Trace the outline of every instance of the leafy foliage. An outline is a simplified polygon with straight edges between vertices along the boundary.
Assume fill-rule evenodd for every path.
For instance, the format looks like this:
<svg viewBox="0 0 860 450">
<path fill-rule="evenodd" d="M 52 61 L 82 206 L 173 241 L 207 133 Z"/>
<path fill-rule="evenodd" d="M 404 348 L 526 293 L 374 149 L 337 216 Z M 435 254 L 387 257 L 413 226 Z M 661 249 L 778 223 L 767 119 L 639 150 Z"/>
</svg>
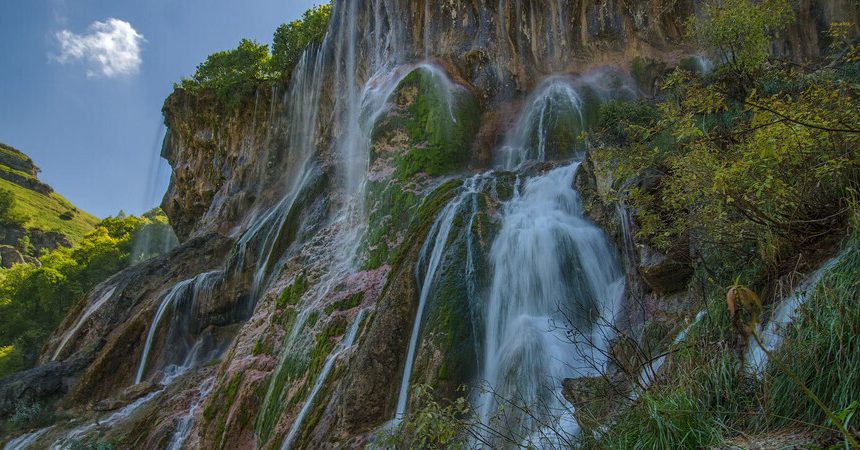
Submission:
<svg viewBox="0 0 860 450">
<path fill-rule="evenodd" d="M 320 44 L 324 38 L 327 31 L 332 9 L 331 3 L 315 6 L 304 13 L 302 18 L 289 23 L 280 25 L 274 35 L 272 47 L 272 68 L 287 77 L 298 63 L 302 53 L 309 45 Z"/>
<path fill-rule="evenodd" d="M 244 97 L 252 94 L 259 83 L 272 78 L 268 46 L 244 38 L 236 49 L 217 52 L 209 56 L 206 61 L 199 65 L 193 78 L 182 81 L 181 87 L 192 92 L 202 88 L 212 89 L 218 98 L 230 105 L 236 105 Z"/>
<path fill-rule="evenodd" d="M 63 318 L 69 307 L 96 285 L 132 263 L 136 238 L 153 227 L 166 227 L 162 213 L 152 212 L 143 217 L 108 218 L 99 223 L 95 230 L 86 236 L 81 244 L 74 248 L 61 247 L 40 257 L 41 267 L 25 264 L 18 264 L 9 269 L 0 269 L 0 356 L 0 376 L 25 368 L 34 362 L 45 340 Z"/>
<path fill-rule="evenodd" d="M 10 190 L 4 189 L 0 189 L 0 224 L 13 225 L 20 226 L 25 222 L 26 218 L 16 211 L 15 207 L 16 203 L 16 199 L 14 195 Z"/>
<path fill-rule="evenodd" d="M 275 31 L 271 55 L 268 45 L 258 43 L 252 40 L 242 39 L 237 48 L 214 53 L 198 66 L 192 78 L 183 79 L 177 86 L 194 95 L 206 90 L 214 92 L 218 100 L 225 103 L 229 107 L 235 107 L 244 99 L 252 95 L 261 84 L 289 77 L 300 57 L 302 52 L 307 46 L 320 43 L 324 37 L 327 29 L 332 7 L 327 3 L 312 8 L 304 13 L 303 17 L 288 24 L 283 24 Z"/>
<path fill-rule="evenodd" d="M 737 74 L 749 73 L 759 69 L 768 57 L 768 48 L 772 35 L 781 29 L 792 17 L 791 5 L 785 0 L 766 0 L 762 1 L 744 0 L 709 0 L 704 7 L 702 17 L 691 17 L 688 24 L 690 33 L 698 42 L 701 47 L 713 51 L 719 59 L 726 62 L 726 66 Z"/>
<path fill-rule="evenodd" d="M 452 402 L 441 402 L 436 399 L 432 387 L 425 385 L 419 385 L 414 388 L 413 399 L 414 404 L 410 411 L 397 428 L 384 432 L 372 444 L 372 448 L 389 449 L 410 449 L 414 448 L 431 449 L 462 449 L 469 448 L 464 432 L 466 423 L 463 419 L 470 413 L 469 405 L 465 398 L 461 397 Z"/>
</svg>

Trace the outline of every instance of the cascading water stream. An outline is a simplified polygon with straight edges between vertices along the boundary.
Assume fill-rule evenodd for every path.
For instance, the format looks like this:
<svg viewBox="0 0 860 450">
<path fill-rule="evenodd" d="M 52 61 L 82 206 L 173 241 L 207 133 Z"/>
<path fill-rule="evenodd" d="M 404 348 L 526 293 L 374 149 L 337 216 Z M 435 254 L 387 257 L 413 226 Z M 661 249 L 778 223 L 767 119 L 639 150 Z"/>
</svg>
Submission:
<svg viewBox="0 0 860 450">
<path fill-rule="evenodd" d="M 135 384 L 142 383 L 149 359 L 149 354 L 156 336 L 156 332 L 165 313 L 171 311 L 176 314 L 175 305 L 181 299 L 188 296 L 192 297 L 190 304 L 194 304 L 201 296 L 211 295 L 215 283 L 221 279 L 223 272 L 219 271 L 214 271 L 201 274 L 191 279 L 180 282 L 173 286 L 162 299 L 150 325 L 136 375 Z M 193 356 L 194 346 L 184 359 L 188 360 L 188 356 Z"/>
<path fill-rule="evenodd" d="M 493 180 L 493 175 L 491 173 L 477 175 L 467 180 L 464 184 L 460 193 L 444 207 L 437 217 L 420 252 L 415 277 L 419 278 L 419 269 L 425 262 L 427 267 L 423 280 L 419 280 L 421 288 L 417 310 L 411 333 L 401 381 L 395 415 L 391 425 L 397 426 L 405 416 L 409 394 L 410 381 L 426 305 L 434 284 L 437 280 L 437 273 L 443 260 L 445 251 L 449 242 L 449 236 L 454 226 L 455 219 L 461 214 L 464 207 L 473 205 L 475 195 L 482 191 L 485 184 Z M 473 206 L 470 223 L 477 211 Z"/>
<path fill-rule="evenodd" d="M 505 423 L 501 425 L 526 445 L 543 445 L 542 436 L 532 437 L 531 433 L 541 433 L 541 423 L 568 427 L 559 422 L 565 409 L 569 408 L 561 397 L 561 380 L 599 374 L 606 363 L 605 352 L 612 335 L 612 325 L 624 288 L 623 276 L 613 250 L 603 233 L 584 217 L 576 192 L 571 187 L 578 164 L 574 163 L 531 179 L 504 208 L 501 230 L 491 249 L 491 261 L 494 273 L 490 294 L 487 303 L 483 378 L 489 390 L 480 396 L 479 410 L 482 423 L 492 426 L 501 399 L 529 408 L 530 414 L 507 410 Z M 553 429 L 552 433 L 574 434 L 576 429 Z"/>
<path fill-rule="evenodd" d="M 784 330 L 794 319 L 799 308 L 803 306 L 814 292 L 824 275 L 836 266 L 844 255 L 839 255 L 827 261 L 820 267 L 806 278 L 790 295 L 779 303 L 774 310 L 768 323 L 763 329 L 759 323 L 756 331 L 768 352 L 772 352 L 778 349 L 782 343 Z M 746 369 L 751 374 L 762 376 L 767 366 L 768 360 L 768 355 L 758 344 L 754 339 L 750 338 L 745 355 Z"/>
<path fill-rule="evenodd" d="M 571 413 L 573 408 L 560 394 L 563 379 L 597 375 L 605 371 L 607 348 L 614 335 L 615 321 L 624 291 L 624 275 L 614 250 L 603 233 L 584 216 L 578 195 L 572 186 L 579 163 L 573 163 L 530 178 L 516 186 L 513 198 L 503 206 L 501 228 L 490 249 L 490 263 L 493 273 L 489 294 L 484 305 L 484 335 L 481 378 L 484 389 L 474 394 L 473 403 L 484 429 L 499 430 L 508 438 L 524 446 L 555 447 L 569 444 L 579 430 Z M 550 77 L 539 86 L 499 151 L 499 162 L 508 170 L 528 171 L 527 161 L 575 158 L 579 152 L 578 136 L 588 125 L 588 112 L 597 102 L 626 95 L 628 91 L 624 86 L 610 86 L 607 80 L 616 80 L 611 72 L 601 72 L 577 79 L 565 76 Z M 484 432 L 484 441 L 505 447 L 505 442 L 495 440 L 491 433 Z"/>
<path fill-rule="evenodd" d="M 585 118 L 583 114 L 584 103 L 579 93 L 568 78 L 559 76 L 551 78 L 542 83 L 530 100 L 505 143 L 499 150 L 502 164 L 506 168 L 513 169 L 528 160 L 544 161 L 548 159 L 549 133 L 554 129 L 561 126 L 582 130 L 585 125 Z"/>
<path fill-rule="evenodd" d="M 3 450 L 25 450 L 33 445 L 38 439 L 49 431 L 51 427 L 47 427 L 21 436 L 8 442 L 4 445 Z"/>
<path fill-rule="evenodd" d="M 286 438 L 281 446 L 281 450 L 287 450 L 291 448 L 294 442 L 305 417 L 313 405 L 317 395 L 322 387 L 335 362 L 342 353 L 350 348 L 354 344 L 360 326 L 364 317 L 366 310 L 360 310 L 357 314 L 352 324 L 336 350 L 335 350 L 328 356 L 320 373 L 312 388 L 308 397 L 299 413 L 293 422 Z"/>
</svg>

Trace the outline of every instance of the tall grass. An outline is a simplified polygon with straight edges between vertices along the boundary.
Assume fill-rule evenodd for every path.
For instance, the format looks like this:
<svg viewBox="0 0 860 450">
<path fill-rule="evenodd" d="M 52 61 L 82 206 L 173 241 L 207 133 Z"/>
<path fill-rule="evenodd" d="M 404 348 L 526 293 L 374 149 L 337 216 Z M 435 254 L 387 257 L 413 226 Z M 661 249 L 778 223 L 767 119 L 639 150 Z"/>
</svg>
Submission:
<svg viewBox="0 0 860 450">
<path fill-rule="evenodd" d="M 786 330 L 785 343 L 774 355 L 785 364 L 833 411 L 842 410 L 855 401 L 860 401 L 860 253 L 857 248 L 860 243 L 860 233 L 856 233 L 846 245 L 845 255 L 838 265 L 825 276 L 792 325 Z M 823 425 L 827 422 L 824 413 L 787 375 L 771 364 L 765 375 L 764 426 L 771 427 L 784 426 L 797 421 Z M 860 425 L 860 417 L 855 416 L 851 425 L 856 428 Z"/>
</svg>

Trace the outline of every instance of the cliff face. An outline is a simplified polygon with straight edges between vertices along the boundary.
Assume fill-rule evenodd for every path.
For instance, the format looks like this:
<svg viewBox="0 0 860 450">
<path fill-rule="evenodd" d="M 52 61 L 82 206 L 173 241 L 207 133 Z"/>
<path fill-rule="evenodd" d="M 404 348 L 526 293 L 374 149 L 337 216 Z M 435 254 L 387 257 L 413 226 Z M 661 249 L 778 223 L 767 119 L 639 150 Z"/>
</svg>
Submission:
<svg viewBox="0 0 860 450">
<path fill-rule="evenodd" d="M 397 61 L 432 60 L 445 68 L 450 76 L 472 88 L 482 106 L 482 139 L 475 141 L 475 158 L 479 165 L 487 165 L 489 154 L 513 114 L 512 105 L 546 76 L 559 73 L 584 73 L 595 67 L 610 66 L 629 68 L 635 58 L 674 64 L 691 53 L 684 35 L 684 21 L 699 8 L 699 0 L 574 0 L 540 1 L 519 0 L 413 1 L 380 1 L 354 8 L 344 3 L 339 9 L 351 8 L 350 23 L 332 25 L 333 34 L 352 33 L 358 40 L 354 47 L 358 81 L 371 75 L 370 67 L 389 57 Z M 282 189 L 272 175 L 284 173 L 290 148 L 284 137 L 289 127 L 288 85 L 261 87 L 253 98 L 245 98 L 240 108 L 223 108 L 213 96 L 193 97 L 178 89 L 165 103 L 164 111 L 168 132 L 162 153 L 175 170 L 162 205 L 180 237 L 217 230 L 228 231 L 259 204 L 264 207 L 278 198 Z M 798 20 L 789 25 L 772 47 L 775 54 L 797 61 L 816 58 L 826 46 L 823 32 L 834 21 L 856 22 L 857 10 L 849 0 L 827 1 L 804 0 L 795 6 Z M 339 87 L 328 73 L 322 95 L 322 116 L 335 118 L 331 103 Z M 345 59 L 343 52 L 328 52 L 327 58 Z"/>
<path fill-rule="evenodd" d="M 697 9 L 697 1 L 630 0 L 487 1 L 347 0 L 335 2 L 329 34 L 321 48 L 308 50 L 288 85 L 265 86 L 230 109 L 207 94 L 173 93 L 163 106 L 168 132 L 162 153 L 174 169 L 162 206 L 184 244 L 169 255 L 127 270 L 96 288 L 62 325 L 46 348 L 43 366 L 0 383 L 0 414 L 20 400 L 63 399 L 62 407 L 81 421 L 71 425 L 58 425 L 35 437 L 36 443 L 69 442 L 98 432 L 128 447 L 250 448 L 273 447 L 330 448 L 365 444 L 370 435 L 415 401 L 403 392 L 402 378 L 435 386 L 443 397 L 455 398 L 459 385 L 472 385 L 485 373 L 485 316 L 494 287 L 492 243 L 506 229 L 502 211 L 512 207 L 528 180 L 558 180 L 575 185 L 553 169 L 580 149 L 579 132 L 588 128 L 601 101 L 645 94 L 659 74 L 630 73 L 634 58 L 672 66 L 691 54 L 683 39 L 682 22 Z M 852 1 L 802 1 L 798 21 L 774 44 L 782 55 L 798 60 L 817 56 L 825 43 L 819 38 L 829 22 L 857 16 Z M 596 204 L 594 192 L 601 186 L 586 160 L 574 182 L 593 217 L 622 247 L 620 225 L 608 206 Z M 680 290 L 672 282 L 650 285 L 630 274 L 625 299 L 649 291 Z M 559 265 L 576 272 L 582 262 L 560 256 Z M 566 215 L 579 217 L 572 199 L 557 208 Z M 633 329 L 644 320 L 631 314 L 620 327 Z M 516 158 L 535 161 L 522 167 L 504 163 Z M 566 286 L 565 295 L 593 296 Z M 529 154 L 511 156 L 514 147 L 531 149 Z M 606 279 L 607 292 L 620 286 L 616 279 Z M 691 299 L 679 295 L 680 314 Z M 46 383 L 52 374 L 64 383 Z M 593 313 L 602 305 L 583 305 Z"/>
</svg>

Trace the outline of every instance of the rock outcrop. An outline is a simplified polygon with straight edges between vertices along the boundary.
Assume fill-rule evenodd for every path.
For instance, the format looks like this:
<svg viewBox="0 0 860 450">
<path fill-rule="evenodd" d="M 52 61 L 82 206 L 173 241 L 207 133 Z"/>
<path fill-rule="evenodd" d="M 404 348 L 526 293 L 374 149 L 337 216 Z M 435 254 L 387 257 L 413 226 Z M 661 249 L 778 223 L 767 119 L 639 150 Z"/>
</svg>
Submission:
<svg viewBox="0 0 860 450">
<path fill-rule="evenodd" d="M 495 154 L 526 104 L 527 95 L 551 73 L 588 78 L 596 68 L 613 65 L 626 81 L 634 58 L 648 58 L 670 67 L 691 54 L 684 40 L 682 21 L 695 11 L 696 1 L 534 0 L 488 1 L 336 0 L 328 39 L 299 66 L 289 85 L 262 85 L 254 96 L 228 107 L 211 93 L 173 92 L 163 109 L 168 130 L 162 153 L 174 169 L 162 206 L 183 244 L 167 255 L 130 268 L 100 285 L 72 310 L 45 349 L 41 367 L 0 382 L 0 415 L 19 401 L 62 398 L 64 407 L 80 416 L 131 406 L 145 398 L 115 429 L 99 429 L 124 446 L 162 447 L 171 442 L 205 448 L 275 448 L 286 442 L 299 448 L 332 448 L 365 445 L 370 434 L 394 417 L 413 327 L 418 335 L 412 381 L 434 385 L 441 397 L 456 398 L 461 384 L 474 384 L 483 333 L 480 302 L 472 302 L 486 290 L 489 256 L 501 209 L 529 177 L 548 172 L 558 164 L 551 161 L 510 172 L 490 172 L 493 183 L 476 187 L 467 213 L 452 216 L 433 294 L 429 293 L 423 321 L 414 326 L 433 237 L 438 235 L 440 212 L 463 191 L 467 176 L 493 166 Z M 682 251 L 656 256 L 640 242 L 633 242 L 636 277 L 628 273 L 628 298 L 650 304 L 658 294 L 684 297 L 690 258 Z M 817 56 L 823 44 L 815 39 L 831 20 L 857 14 L 849 0 L 832 2 L 801 1 L 802 18 L 779 39 L 779 53 L 798 59 Z M 601 179 L 589 158 L 573 181 L 591 218 L 603 227 L 620 248 L 628 244 L 614 204 L 601 195 L 617 180 Z M 570 399 L 597 398 L 603 390 L 616 387 L 589 378 L 565 383 Z M 620 327 L 640 339 L 657 308 L 649 309 Z M 559 159 L 577 153 L 569 132 L 550 140 Z M 598 404 L 595 417 L 610 417 L 615 404 Z M 72 426 L 57 426 L 46 437 L 63 436 Z M 468 285 L 456 276 L 465 273 L 479 281 Z M 151 365 L 139 367 L 146 347 Z"/>
</svg>

